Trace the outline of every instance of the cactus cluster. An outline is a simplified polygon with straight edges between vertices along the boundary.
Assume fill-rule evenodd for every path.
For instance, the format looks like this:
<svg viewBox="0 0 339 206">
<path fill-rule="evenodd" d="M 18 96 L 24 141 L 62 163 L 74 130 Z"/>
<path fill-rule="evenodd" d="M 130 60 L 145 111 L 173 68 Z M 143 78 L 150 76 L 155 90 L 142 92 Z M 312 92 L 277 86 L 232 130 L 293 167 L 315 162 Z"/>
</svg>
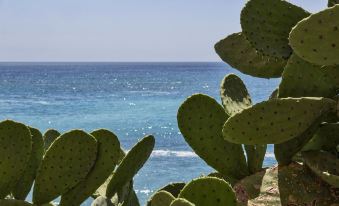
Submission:
<svg viewBox="0 0 339 206">
<path fill-rule="evenodd" d="M 211 174 L 197 178 L 179 187 L 175 194 L 167 190 L 170 186 L 161 188 L 149 199 L 148 206 L 173 206 L 177 205 L 214 206 L 220 205 L 227 206 L 339 206 L 339 97 L 339 5 L 339 1 L 329 0 L 328 4 L 329 8 L 314 14 L 283 0 L 248 0 L 241 13 L 242 32 L 232 34 L 217 43 L 214 48 L 221 59 L 244 74 L 262 78 L 270 78 L 281 77 L 281 83 L 268 100 L 253 105 L 245 85 L 239 77 L 234 74 L 229 74 L 222 80 L 220 92 L 222 105 L 205 94 L 195 94 L 187 98 L 180 107 L 177 114 L 178 126 L 184 138 L 198 156 L 217 171 Z M 263 168 L 263 162 L 268 144 L 274 144 L 274 151 L 278 164 L 268 168 Z"/>
<path fill-rule="evenodd" d="M 154 147 L 155 141 L 154 136 L 146 136 L 139 142 L 126 154 L 121 147 L 118 137 L 110 131 L 105 129 L 96 130 L 90 133 L 80 130 L 73 130 L 61 134 L 53 129 L 47 130 L 43 136 L 39 130 L 11 120 L 0 121 L 0 206 L 53 206 L 53 200 L 60 197 L 59 206 L 79 206 L 90 197 L 94 198 L 92 205 L 101 206 L 105 205 L 118 206 L 139 206 L 139 201 L 133 188 L 133 178 L 148 159 Z M 32 203 L 25 201 L 31 189 L 33 193 Z"/>
</svg>

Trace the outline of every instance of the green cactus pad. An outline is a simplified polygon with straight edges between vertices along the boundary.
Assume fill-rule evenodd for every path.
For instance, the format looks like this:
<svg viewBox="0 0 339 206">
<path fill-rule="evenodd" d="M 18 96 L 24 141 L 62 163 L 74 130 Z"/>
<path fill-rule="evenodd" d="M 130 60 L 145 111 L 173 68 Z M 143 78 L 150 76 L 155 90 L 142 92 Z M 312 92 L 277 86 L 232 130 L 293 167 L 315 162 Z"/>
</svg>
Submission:
<svg viewBox="0 0 339 206">
<path fill-rule="evenodd" d="M 304 132 L 298 136 L 288 141 L 284 142 L 280 144 L 275 144 L 274 147 L 274 151 L 276 159 L 280 165 L 286 165 L 290 164 L 297 153 L 301 151 L 304 146 L 309 142 L 317 131 L 321 123 L 324 118 L 323 119 L 323 115 L 314 121 L 310 127 Z"/>
<path fill-rule="evenodd" d="M 212 177 L 205 177 L 199 178 L 194 180 L 187 184 L 181 192 L 178 198 L 184 198 L 191 202 L 197 206 L 226 206 L 224 205 L 231 206 L 236 206 L 236 201 L 235 194 L 231 186 L 225 181 L 218 178 Z"/>
<path fill-rule="evenodd" d="M 49 129 L 44 133 L 43 137 L 44 141 L 44 146 L 46 152 L 50 146 L 55 140 L 55 139 L 61 135 L 57 130 L 53 129 Z"/>
<path fill-rule="evenodd" d="M 62 135 L 54 141 L 51 147 L 47 151 L 38 171 L 33 192 L 33 202 L 38 205 L 50 202 L 60 195 L 65 193 L 81 181 L 83 181 L 91 169 L 95 161 L 97 153 L 97 142 L 94 137 L 80 130 L 73 130 Z"/>
<path fill-rule="evenodd" d="M 337 4 L 336 6 L 329 8 L 318 13 L 314 14 L 300 22 L 294 27 L 290 34 L 289 41 L 290 39 L 290 44 L 296 54 L 300 57 L 311 63 L 319 65 L 335 65 L 339 64 L 339 40 L 338 36 L 339 32 L 339 7 Z"/>
<path fill-rule="evenodd" d="M 44 145 L 43 138 L 41 132 L 37 129 L 29 127 L 30 132 L 32 136 L 32 150 L 30 158 L 27 166 L 24 173 L 18 181 L 16 185 L 12 191 L 12 193 L 15 198 L 16 199 L 21 200 L 25 200 L 30 191 L 33 184 L 34 178 L 35 180 L 37 170 L 42 160 L 44 152 Z"/>
<path fill-rule="evenodd" d="M 129 192 L 129 194 L 123 202 L 121 206 L 140 206 L 140 204 L 137 196 L 133 188 L 134 187 L 132 187 Z"/>
<path fill-rule="evenodd" d="M 117 206 L 113 204 L 110 199 L 108 199 L 102 196 L 97 197 L 92 203 L 91 206 Z"/>
<path fill-rule="evenodd" d="M 247 155 L 247 160 L 248 168 L 251 174 L 255 173 L 261 170 L 262 169 L 263 163 L 265 156 L 267 148 L 267 145 L 244 145 L 245 150 Z"/>
<path fill-rule="evenodd" d="M 233 144 L 224 140 L 222 136 L 222 126 L 228 117 L 221 105 L 220 105 L 212 98 L 206 95 L 201 94 L 197 94 L 188 98 L 179 108 L 177 116 L 179 128 L 186 141 L 201 158 L 209 165 L 225 176 L 231 176 L 235 178 L 241 178 L 248 175 L 248 171 L 243 150 L 241 145 Z"/>
<path fill-rule="evenodd" d="M 337 4 L 339 4 L 339 0 L 328 0 L 328 7 L 331 7 Z"/>
<path fill-rule="evenodd" d="M 339 137 L 338 139 L 339 131 L 339 123 L 325 123 L 321 125 L 319 129 L 312 139 L 308 142 L 302 150 L 305 151 L 314 150 L 335 151 L 336 149 L 336 145 L 338 145 L 339 143 Z"/>
<path fill-rule="evenodd" d="M 3 206 L 33 206 L 33 205 L 25 201 L 21 200 L 6 199 L 4 200 L 0 200 L 0 205 Z"/>
<path fill-rule="evenodd" d="M 137 197 L 133 187 L 133 180 L 131 180 L 131 181 L 127 183 L 115 194 L 111 200 L 114 205 L 129 206 L 138 206 L 140 205 Z"/>
<path fill-rule="evenodd" d="M 178 198 L 173 201 L 172 202 L 170 205 L 171 206 L 195 206 L 194 204 L 185 199 L 181 198 Z"/>
<path fill-rule="evenodd" d="M 154 147 L 155 141 L 153 136 L 150 135 L 145 137 L 139 142 L 129 151 L 116 170 L 112 178 L 107 187 L 106 197 L 110 198 L 127 183 L 132 180 L 136 173 L 139 171 L 150 156 Z"/>
<path fill-rule="evenodd" d="M 224 126 L 223 131 L 224 138 L 229 141 L 234 143 L 251 145 L 262 144 L 279 144 L 299 136 L 309 128 L 315 120 L 327 113 L 334 108 L 336 104 L 335 101 L 325 98 L 317 98 L 296 98 L 274 99 L 260 103 L 248 109 L 243 110 L 242 112 L 229 118 Z"/>
<path fill-rule="evenodd" d="M 209 177 L 214 177 L 225 180 L 227 182 L 232 186 L 237 182 L 240 180 L 234 178 L 230 176 L 226 176 L 221 174 L 222 173 L 217 172 L 213 172 L 207 175 Z M 201 176 L 204 177 L 204 176 L 205 175 Z"/>
<path fill-rule="evenodd" d="M 279 87 L 279 98 L 292 97 L 327 97 L 331 98 L 336 95 L 339 88 L 339 69 L 334 67 L 323 67 L 315 65 L 305 61 L 299 57 L 297 55 L 293 54 L 288 61 L 283 74 L 281 83 Z"/>
<path fill-rule="evenodd" d="M 26 125 L 9 120 L 4 121 L 0 122 L 0 199 L 1 199 L 7 196 L 15 186 L 17 182 L 25 171 L 29 160 L 31 155 L 32 145 L 32 139 L 30 131 Z"/>
<path fill-rule="evenodd" d="M 165 186 L 160 189 L 159 190 L 159 191 L 164 190 L 162 191 L 166 191 L 170 193 L 175 197 L 178 197 L 179 194 L 186 184 L 187 183 L 182 182 L 179 182 L 175 183 L 171 183 Z"/>
<path fill-rule="evenodd" d="M 95 131 L 91 133 L 96 139 L 98 143 L 98 151 L 96 160 L 94 165 L 90 172 L 86 177 L 86 179 L 78 184 L 73 188 L 66 193 L 61 196 L 60 206 L 78 206 L 97 190 L 96 189 L 101 186 L 113 171 L 115 167 L 118 162 L 120 153 L 120 143 L 116 135 L 109 131 L 104 129 L 100 129 Z"/>
<path fill-rule="evenodd" d="M 242 80 L 236 75 L 234 74 L 230 74 L 226 76 L 225 76 L 223 80 L 222 79 L 220 94 L 223 106 L 224 106 L 226 113 L 230 116 L 231 116 L 242 111 L 242 110 L 252 106 L 252 103 L 250 95 L 249 95 L 246 87 Z"/>
<path fill-rule="evenodd" d="M 303 152 L 302 154 L 304 161 L 309 168 L 324 181 L 336 188 L 339 188 L 339 159 L 335 156 L 329 153 L 321 151 L 306 151 L 308 152 Z"/>
<path fill-rule="evenodd" d="M 92 197 L 95 199 L 100 196 L 105 196 L 106 194 L 107 187 L 112 178 L 114 174 L 114 171 L 105 181 L 102 185 L 98 188 L 97 189 L 91 196 Z"/>
<path fill-rule="evenodd" d="M 170 206 L 171 202 L 175 200 L 175 197 L 170 193 L 166 191 L 160 191 L 156 193 L 155 193 L 148 202 L 147 205 L 148 206 Z"/>
<path fill-rule="evenodd" d="M 283 69 L 287 61 L 281 58 L 268 57 L 255 50 L 251 45 L 241 33 L 235 33 L 220 41 L 215 45 L 215 50 L 222 60 L 227 63 L 232 67 L 237 69 L 242 73 L 257 77 L 266 78 L 280 77 L 283 71 Z"/>
<path fill-rule="evenodd" d="M 241 13 L 241 24 L 244 34 L 254 48 L 265 55 L 287 59 L 291 55 L 292 51 L 288 43 L 288 37 L 291 30 L 298 22 L 310 14 L 301 8 L 282 0 L 249 0 Z"/>
<path fill-rule="evenodd" d="M 313 174 L 306 168 L 300 164 L 296 163 L 293 163 L 287 166 L 282 166 L 270 168 L 265 171 L 257 173 L 242 180 L 234 187 L 238 201 L 241 206 L 245 205 L 276 206 L 309 205 L 330 206 L 339 204 L 339 202 L 333 189 L 326 184 Z"/>
<path fill-rule="evenodd" d="M 129 197 L 128 201 L 124 202 L 123 206 L 140 206 L 139 200 L 137 196 L 135 191 L 133 190 L 132 190 Z"/>
</svg>

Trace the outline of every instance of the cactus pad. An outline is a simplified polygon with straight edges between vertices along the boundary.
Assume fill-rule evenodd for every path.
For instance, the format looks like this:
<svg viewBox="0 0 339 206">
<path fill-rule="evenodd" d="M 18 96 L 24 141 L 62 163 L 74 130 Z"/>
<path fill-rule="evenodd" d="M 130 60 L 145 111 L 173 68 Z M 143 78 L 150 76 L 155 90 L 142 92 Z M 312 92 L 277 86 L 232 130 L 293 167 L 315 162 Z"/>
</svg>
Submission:
<svg viewBox="0 0 339 206">
<path fill-rule="evenodd" d="M 225 76 L 221 84 L 221 90 L 220 92 L 222 103 L 225 109 L 226 113 L 230 116 L 231 116 L 242 111 L 242 110 L 252 106 L 252 103 L 250 95 L 249 95 L 246 87 L 242 80 L 236 75 L 234 74 L 230 74 L 226 76 Z"/>
<path fill-rule="evenodd" d="M 155 141 L 153 136 L 150 135 L 145 137 L 139 142 L 129 151 L 116 170 L 112 178 L 107 187 L 106 197 L 110 198 L 127 183 L 132 180 L 136 173 L 139 171 L 150 156 L 154 147 Z"/>
<path fill-rule="evenodd" d="M 235 178 L 241 178 L 247 175 L 248 171 L 244 154 L 241 145 L 233 144 L 224 140 L 222 136 L 222 126 L 228 117 L 221 105 L 220 105 L 211 97 L 201 94 L 197 94 L 188 98 L 179 108 L 177 116 L 179 128 L 186 141 L 201 158 L 209 165 L 225 176 L 231 176 Z"/>
<path fill-rule="evenodd" d="M 302 58 L 309 62 L 319 65 L 335 65 L 339 64 L 339 40 L 338 36 L 339 32 L 339 7 L 337 4 L 336 6 L 329 8 L 318 13 L 314 14 L 300 22 L 294 27 L 290 34 L 289 41 L 290 39 L 290 44 L 297 55 Z"/>
<path fill-rule="evenodd" d="M 35 179 L 37 170 L 42 160 L 44 152 L 44 145 L 43 138 L 41 132 L 37 129 L 29 127 L 30 132 L 32 136 L 32 150 L 30 158 L 27 166 L 24 173 L 21 177 L 12 191 L 12 193 L 15 198 L 16 199 L 21 200 L 25 200 L 32 187 L 34 179 Z"/>
<path fill-rule="evenodd" d="M 63 194 L 80 182 L 85 178 L 91 169 L 95 161 L 97 152 L 97 143 L 94 137 L 80 130 L 73 130 L 62 135 L 54 141 L 51 147 L 47 151 L 38 171 L 33 192 L 33 202 L 38 205 L 50 202 L 51 201 L 60 195 Z"/>
<path fill-rule="evenodd" d="M 231 206 L 236 206 L 236 201 L 235 194 L 232 188 L 228 183 L 223 180 L 213 177 L 205 177 L 203 178 L 199 178 L 194 180 L 187 184 L 181 192 L 178 198 L 184 198 L 191 202 L 197 206 L 226 206 L 224 205 Z"/>
<path fill-rule="evenodd" d="M 301 8 L 282 0 L 249 0 L 241 13 L 241 24 L 244 34 L 252 45 L 256 49 L 266 55 L 286 59 L 291 55 L 292 51 L 288 44 L 288 39 L 289 33 L 294 26 L 302 19 L 308 16 L 310 14 Z"/>
<path fill-rule="evenodd" d="M 91 196 L 95 199 L 100 196 L 105 196 L 106 194 L 107 187 L 112 178 L 114 174 L 114 171 L 105 181 L 102 185 L 98 188 L 97 189 Z"/>
<path fill-rule="evenodd" d="M 260 144 L 279 144 L 299 136 L 300 135 L 307 130 L 312 123 L 320 117 L 327 113 L 335 107 L 336 103 L 332 100 L 324 98 L 286 98 L 284 99 L 274 99 L 260 103 L 235 115 L 228 119 L 224 126 L 223 131 L 224 138 L 229 141 L 234 143 L 251 145 Z"/>
<path fill-rule="evenodd" d="M 238 183 L 234 188 L 236 192 L 239 205 L 249 205 L 276 206 L 309 205 L 334 206 L 339 204 L 339 202 L 334 191 L 326 184 L 304 167 L 297 163 L 293 163 L 288 166 L 280 166 L 274 167 L 245 178 Z"/>
<path fill-rule="evenodd" d="M 147 205 L 148 206 L 170 206 L 171 202 L 174 201 L 175 197 L 170 193 L 166 191 L 160 191 L 156 193 L 155 193 L 148 202 Z"/>
<path fill-rule="evenodd" d="M 218 42 L 215 46 L 215 51 L 223 61 L 227 63 L 232 67 L 238 69 L 240 72 L 257 77 L 266 78 L 280 77 L 283 71 L 283 69 L 287 61 L 281 58 L 268 57 L 255 50 L 251 45 L 241 33 L 235 33 Z"/>
<path fill-rule="evenodd" d="M 327 97 L 331 98 L 336 95 L 338 88 L 339 90 L 339 69 L 334 67 L 323 67 L 312 64 L 308 62 L 293 54 L 288 61 L 283 74 L 281 83 L 279 87 L 279 98 L 292 97 Z"/>
<path fill-rule="evenodd" d="M 244 145 L 245 150 L 247 155 L 247 160 L 248 168 L 251 174 L 255 173 L 261 170 L 265 156 L 267 148 L 267 145 Z"/>
<path fill-rule="evenodd" d="M 194 204 L 185 199 L 181 198 L 178 198 L 173 201 L 172 202 L 170 205 L 171 206 L 195 206 Z"/>
<path fill-rule="evenodd" d="M 275 144 L 274 147 L 274 151 L 276 159 L 277 160 L 279 164 L 284 165 L 290 164 L 292 161 L 294 156 L 300 151 L 301 151 L 304 146 L 311 140 L 313 136 L 317 131 L 323 119 L 323 117 L 322 116 L 315 120 L 309 128 L 304 132 L 298 136 L 288 141 L 284 142 L 280 144 Z"/>
<path fill-rule="evenodd" d="M 303 152 L 302 154 L 304 161 L 309 168 L 324 181 L 336 188 L 339 188 L 339 159 L 335 156 L 329 153 L 321 151 L 310 151 L 306 152 Z"/>
<path fill-rule="evenodd" d="M 336 151 L 336 145 L 339 145 L 339 137 L 338 139 L 339 131 L 339 123 L 323 123 L 320 127 L 316 134 L 314 136 L 305 146 L 302 150 L 304 151 L 313 150 Z"/>
<path fill-rule="evenodd" d="M 209 177 L 214 177 L 225 180 L 228 183 L 232 186 L 237 182 L 240 180 L 234 178 L 230 176 L 226 176 L 221 174 L 222 173 L 217 172 L 213 172 L 207 175 Z"/>
<path fill-rule="evenodd" d="M 26 125 L 9 120 L 4 121 L 0 122 L 0 199 L 1 199 L 7 196 L 15 186 L 17 182 L 24 173 L 31 155 L 32 145 L 32 139 L 30 131 Z"/>
<path fill-rule="evenodd" d="M 21 200 L 5 199 L 4 200 L 0 200 L 0 205 L 3 206 L 33 206 L 33 205 L 25 201 Z"/>
<path fill-rule="evenodd" d="M 135 192 L 133 188 L 133 180 L 132 180 L 127 183 L 119 190 L 117 192 L 113 197 L 112 200 L 111 198 L 113 204 L 116 205 L 129 206 L 138 206 L 140 205 L 137 197 Z"/>
<path fill-rule="evenodd" d="M 43 137 L 44 141 L 44 146 L 46 152 L 50 146 L 55 140 L 55 139 L 61 135 L 57 130 L 53 129 L 49 129 L 44 133 Z"/>
<path fill-rule="evenodd" d="M 162 191 L 166 191 L 170 193 L 175 197 L 178 197 L 179 194 L 186 184 L 187 183 L 182 182 L 178 182 L 176 183 L 172 183 L 167 185 L 160 189 L 159 190 L 159 191 L 164 190 Z"/>
<path fill-rule="evenodd" d="M 90 172 L 86 177 L 86 179 L 78 184 L 73 188 L 66 193 L 62 195 L 60 205 L 63 206 L 78 206 L 90 196 L 96 189 L 101 186 L 113 171 L 118 161 L 120 153 L 120 143 L 116 135 L 109 131 L 104 129 L 100 129 L 95 131 L 91 133 L 96 139 L 98 143 L 98 151 L 96 160 L 94 165 Z"/>
</svg>

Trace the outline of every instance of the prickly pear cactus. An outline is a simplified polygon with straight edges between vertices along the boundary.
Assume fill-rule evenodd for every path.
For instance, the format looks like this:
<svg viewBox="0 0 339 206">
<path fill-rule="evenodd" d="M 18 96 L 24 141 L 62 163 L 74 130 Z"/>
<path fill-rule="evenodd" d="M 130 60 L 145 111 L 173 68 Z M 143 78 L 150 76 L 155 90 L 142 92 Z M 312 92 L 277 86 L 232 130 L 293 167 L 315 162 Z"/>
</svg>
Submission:
<svg viewBox="0 0 339 206">
<path fill-rule="evenodd" d="M 65 193 L 86 178 L 95 161 L 97 153 L 97 142 L 94 137 L 80 130 L 73 130 L 62 135 L 57 139 L 47 151 L 38 170 L 33 193 L 33 202 L 38 205 L 50 202 L 60 195 Z"/>
<path fill-rule="evenodd" d="M 233 74 L 226 76 L 221 85 L 221 98 L 227 114 L 226 117 L 216 101 L 203 95 L 194 95 L 186 100 L 180 108 L 178 114 L 178 125 L 185 139 L 197 154 L 218 171 L 207 175 L 221 181 L 229 181 L 236 192 L 237 206 L 296 206 L 302 205 L 339 206 L 338 190 L 339 184 L 338 164 L 339 138 L 338 133 L 339 109 L 338 97 L 339 85 L 339 28 L 339 5 L 337 0 L 329 0 L 329 8 L 315 14 L 311 14 L 301 8 L 282 0 L 248 0 L 241 14 L 241 22 L 242 32 L 232 34 L 216 44 L 215 49 L 221 59 L 239 71 L 253 76 L 266 78 L 279 77 L 282 71 L 282 82 L 267 101 L 253 105 L 243 82 Z M 222 172 L 221 156 L 229 156 L 219 153 L 222 141 L 217 138 L 220 130 L 215 126 L 222 125 L 222 135 L 225 141 L 244 148 L 247 155 L 247 163 L 249 174 L 236 179 L 231 168 L 227 171 Z M 191 190 L 191 195 L 183 196 L 192 183 L 188 183 L 178 195 L 197 205 L 215 205 L 219 203 L 212 202 L 216 192 L 230 191 L 226 189 L 214 189 L 213 194 L 209 193 L 211 186 L 206 184 Z M 274 152 L 279 165 L 266 169 L 262 169 L 262 164 L 267 144 L 274 144 Z M 242 151 L 231 155 L 242 157 Z"/>
<path fill-rule="evenodd" d="M 114 174 L 114 171 L 105 181 L 98 189 L 97 187 L 97 190 L 90 196 L 95 199 L 96 198 L 100 196 L 105 196 L 106 194 L 107 187 L 112 178 Z"/>
<path fill-rule="evenodd" d="M 115 205 L 130 206 L 140 206 L 140 204 L 133 187 L 133 180 L 131 180 L 131 181 L 125 184 L 121 189 L 117 191 L 117 193 L 113 196 L 112 201 Z"/>
<path fill-rule="evenodd" d="M 174 202 L 175 198 L 171 193 L 170 193 L 166 191 L 159 191 L 153 195 L 149 201 L 148 200 L 147 206 L 170 206 L 173 200 Z"/>
<path fill-rule="evenodd" d="M 253 206 L 260 205 L 267 206 L 271 205 L 278 206 L 304 205 L 335 206 L 339 204 L 339 200 L 334 192 L 335 190 L 327 185 L 303 166 L 297 163 L 293 163 L 287 166 L 278 166 L 270 168 L 258 173 L 245 178 L 238 183 L 234 188 L 236 192 L 238 202 L 240 206 Z"/>
<path fill-rule="evenodd" d="M 290 164 L 292 161 L 294 156 L 305 147 L 306 144 L 311 140 L 314 135 L 318 130 L 321 123 L 324 118 L 321 116 L 311 124 L 307 130 L 298 136 L 288 141 L 284 142 L 280 144 L 275 144 L 274 147 L 274 151 L 276 159 L 277 160 L 279 164 L 284 165 Z"/>
<path fill-rule="evenodd" d="M 253 47 L 260 52 L 268 56 L 286 59 L 291 55 L 292 51 L 288 42 L 288 37 L 291 30 L 298 22 L 310 14 L 301 8 L 282 0 L 249 0 L 241 13 L 241 24 L 243 32 Z"/>
<path fill-rule="evenodd" d="M 24 173 L 23 173 L 21 177 L 12 191 L 13 196 L 17 199 L 20 200 L 25 200 L 32 187 L 34 179 L 35 179 L 37 170 L 42 160 L 44 152 L 44 144 L 41 132 L 37 129 L 30 127 L 29 128 L 32 138 L 32 149 L 29 161 Z"/>
<path fill-rule="evenodd" d="M 0 186 L 0 199 L 5 198 L 12 190 L 15 186 L 17 182 L 24 173 L 27 167 L 29 159 L 30 159 L 32 150 L 32 139 L 30 131 L 28 127 L 23 124 L 9 120 L 4 121 L 0 122 Z"/>
<path fill-rule="evenodd" d="M 228 175 L 237 178 L 241 178 L 247 175 L 248 171 L 244 154 L 241 145 L 233 144 L 224 140 L 222 136 L 222 126 L 228 117 L 221 105 L 220 105 L 211 97 L 201 94 L 197 94 L 188 98 L 179 108 L 177 116 L 179 128 L 186 141 L 201 158 L 209 165 L 224 175 Z"/>
<path fill-rule="evenodd" d="M 48 129 L 44 134 L 43 136 L 44 144 L 45 151 L 47 151 L 50 146 L 55 140 L 55 139 L 61 135 L 57 130 L 53 129 Z"/>
<path fill-rule="evenodd" d="M 181 198 L 178 198 L 173 201 L 172 202 L 170 205 L 171 206 L 195 206 L 194 204 L 185 199 Z"/>
<path fill-rule="evenodd" d="M 186 184 L 187 183 L 182 182 L 179 182 L 175 183 L 171 183 L 165 186 L 158 190 L 161 191 L 166 191 L 170 193 L 175 197 L 178 197 L 179 194 Z"/>
<path fill-rule="evenodd" d="M 274 57 L 270 57 L 266 56 L 259 52 L 247 41 L 245 36 L 241 33 L 235 33 L 218 42 L 215 46 L 215 50 L 222 60 L 227 63 L 234 68 L 236 68 L 243 73 L 254 76 L 263 78 L 267 78 L 280 77 L 283 71 L 284 65 L 286 64 L 286 60 L 281 58 Z"/>
<path fill-rule="evenodd" d="M 315 150 L 321 150 L 325 151 L 332 152 L 336 150 L 336 145 L 339 145 L 339 137 L 338 139 L 339 131 L 339 123 L 323 123 L 320 127 L 317 132 L 309 142 L 304 146 L 302 150 L 304 151 Z"/>
<path fill-rule="evenodd" d="M 191 202 L 197 206 L 212 206 L 210 205 L 219 206 L 236 206 L 236 199 L 235 194 L 231 186 L 225 181 L 218 178 L 212 177 L 202 177 L 204 178 L 199 178 L 192 181 L 186 185 L 180 193 L 179 198 L 183 198 Z"/>
<path fill-rule="evenodd" d="M 338 37 L 339 27 L 339 7 L 337 4 L 336 6 L 326 9 L 318 13 L 312 15 L 308 18 L 304 20 L 299 22 L 292 30 L 289 38 L 289 42 L 294 51 L 298 56 L 311 63 L 323 66 L 324 65 L 335 65 L 339 64 L 339 58 L 338 60 L 339 50 L 339 41 Z"/>
<path fill-rule="evenodd" d="M 228 141 L 239 144 L 245 144 L 249 145 L 260 144 L 278 144 L 287 141 L 300 135 L 308 129 L 310 125 L 320 117 L 330 111 L 336 106 L 336 102 L 330 99 L 322 98 L 287 98 L 283 99 L 274 99 L 254 105 L 253 107 L 244 110 L 240 113 L 227 120 L 224 126 L 223 131 L 224 138 Z"/>
<path fill-rule="evenodd" d="M 267 145 L 244 145 L 244 148 L 246 152 L 247 156 L 247 160 L 248 168 L 251 174 L 255 173 L 261 170 L 265 156 L 267 148 Z"/>
<path fill-rule="evenodd" d="M 222 102 L 226 112 L 231 116 L 236 114 L 252 106 L 252 101 L 250 96 L 244 83 L 239 77 L 234 74 L 230 74 L 225 76 L 221 84 L 221 89 L 220 93 Z M 267 145 L 244 145 L 247 157 L 247 163 L 250 173 L 254 173 L 261 169 L 266 151 Z"/>
<path fill-rule="evenodd" d="M 155 141 L 154 137 L 150 135 L 145 137 L 139 142 L 129 151 L 116 170 L 112 178 L 107 187 L 106 195 L 109 199 L 113 197 L 115 193 L 123 187 L 127 183 L 132 180 L 134 176 L 141 168 L 148 159 L 149 158 L 154 147 Z"/>
<path fill-rule="evenodd" d="M 335 156 L 329 153 L 321 151 L 306 151 L 308 152 L 303 152 L 302 155 L 307 166 L 324 181 L 336 188 L 339 188 L 339 159 Z"/>
<path fill-rule="evenodd" d="M 220 96 L 221 96 L 222 103 L 225 109 L 226 113 L 230 116 L 231 116 L 240 112 L 243 110 L 248 108 L 252 106 L 252 101 L 250 96 L 245 85 L 239 77 L 234 74 L 230 74 L 226 76 L 225 76 L 221 84 Z"/>
<path fill-rule="evenodd" d="M 98 145 L 98 151 L 95 163 L 93 167 L 90 172 L 83 181 L 78 184 L 73 188 L 66 193 L 61 196 L 60 206 L 78 206 L 97 190 L 96 189 L 101 186 L 113 171 L 117 163 L 119 158 L 120 148 L 120 143 L 116 135 L 109 131 L 104 129 L 100 129 L 95 131 L 91 133 L 97 141 Z"/>
<path fill-rule="evenodd" d="M 323 67 L 307 62 L 299 57 L 295 54 L 293 54 L 288 61 L 288 62 L 283 73 L 282 80 L 279 87 L 279 98 L 294 97 L 326 97 L 331 98 L 336 95 L 339 88 L 339 68 L 335 67 Z"/>
</svg>

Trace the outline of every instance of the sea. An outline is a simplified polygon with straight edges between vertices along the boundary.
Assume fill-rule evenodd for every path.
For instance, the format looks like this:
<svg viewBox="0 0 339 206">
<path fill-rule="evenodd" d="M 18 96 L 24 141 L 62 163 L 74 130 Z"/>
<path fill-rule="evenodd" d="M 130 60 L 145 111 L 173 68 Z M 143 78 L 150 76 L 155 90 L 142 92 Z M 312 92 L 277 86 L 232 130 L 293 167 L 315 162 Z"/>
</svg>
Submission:
<svg viewBox="0 0 339 206">
<path fill-rule="evenodd" d="M 74 63 L 12 63 L 2 62 L 0 66 L 0 120 L 11 119 L 39 129 L 43 132 L 49 128 L 54 128 L 62 132 L 74 129 L 82 129 L 89 132 L 95 129 L 102 128 L 110 129 L 119 137 L 122 147 L 127 151 L 140 139 L 149 133 L 156 137 L 156 146 L 149 160 L 134 178 L 135 189 L 142 206 L 154 191 L 170 182 L 186 182 L 214 170 L 196 155 L 185 141 L 178 128 L 176 120 L 177 111 L 182 102 L 191 95 L 197 93 L 202 93 L 212 96 L 220 102 L 219 89 L 220 83 L 224 76 L 233 73 L 239 75 L 246 85 L 254 103 L 266 100 L 274 89 L 278 87 L 280 79 L 261 79 L 242 74 L 224 63 L 219 62 L 149 63 Z M 264 164 L 268 166 L 276 163 L 273 153 L 273 148 L 269 145 Z M 89 199 L 81 205 L 88 206 L 92 203 L 92 199 Z M 32 199 L 30 193 L 28 200 Z"/>
</svg>

